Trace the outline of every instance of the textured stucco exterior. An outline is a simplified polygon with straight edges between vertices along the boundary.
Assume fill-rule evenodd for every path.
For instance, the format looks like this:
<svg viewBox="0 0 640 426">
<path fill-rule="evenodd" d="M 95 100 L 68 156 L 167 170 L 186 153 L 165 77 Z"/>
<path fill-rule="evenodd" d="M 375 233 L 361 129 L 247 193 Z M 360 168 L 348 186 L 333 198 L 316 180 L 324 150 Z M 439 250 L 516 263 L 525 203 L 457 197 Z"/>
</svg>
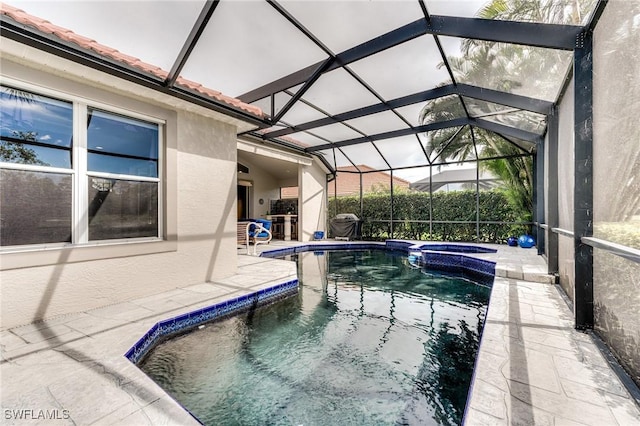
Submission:
<svg viewBox="0 0 640 426">
<path fill-rule="evenodd" d="M 240 174 L 238 178 L 251 182 L 251 208 L 249 212 L 250 216 L 256 218 L 265 216 L 270 208 L 270 201 L 280 199 L 280 187 L 298 186 L 298 233 L 297 240 L 302 241 L 311 241 L 315 231 L 324 230 L 326 221 L 326 179 L 327 171 L 317 159 L 289 152 L 276 150 L 274 148 L 247 141 L 238 141 L 238 149 L 242 158 L 240 162 L 249 168 L 249 172 Z M 261 157 L 280 161 L 291 173 L 291 177 L 283 179 L 276 179 L 261 166 Z M 258 203 L 263 198 L 263 204 Z"/>
<path fill-rule="evenodd" d="M 176 287 L 218 279 L 235 273 L 237 265 L 235 234 L 236 230 L 236 134 L 248 125 L 215 112 L 187 104 L 166 96 L 33 49 L 2 39 L 2 69 L 3 81 L 23 82 L 31 87 L 39 87 L 96 102 L 152 116 L 165 121 L 165 144 L 162 181 L 163 202 L 163 241 L 135 243 L 88 245 L 84 247 L 57 247 L 28 251 L 5 251 L 0 255 L 1 305 L 0 327 L 4 329 L 37 320 L 95 308 L 169 290 Z"/>
<path fill-rule="evenodd" d="M 299 194 L 299 211 L 301 230 L 299 237 L 301 241 L 309 241 L 313 240 L 315 231 L 325 231 L 326 237 L 326 225 L 327 221 L 326 216 L 327 207 L 326 184 L 326 173 L 318 160 L 315 160 L 313 165 L 300 167 L 299 172 L 300 189 Z"/>
<path fill-rule="evenodd" d="M 244 159 L 240 162 L 245 166 L 249 168 L 249 173 L 243 173 L 237 178 L 251 182 L 250 197 L 251 195 L 250 208 L 248 215 L 252 218 L 258 218 L 266 216 L 269 209 L 269 201 L 278 199 L 280 195 L 279 193 L 280 183 L 271 175 L 261 168 L 258 161 L 253 161 L 248 159 Z M 261 198 L 263 200 L 263 204 L 258 203 Z"/>
</svg>

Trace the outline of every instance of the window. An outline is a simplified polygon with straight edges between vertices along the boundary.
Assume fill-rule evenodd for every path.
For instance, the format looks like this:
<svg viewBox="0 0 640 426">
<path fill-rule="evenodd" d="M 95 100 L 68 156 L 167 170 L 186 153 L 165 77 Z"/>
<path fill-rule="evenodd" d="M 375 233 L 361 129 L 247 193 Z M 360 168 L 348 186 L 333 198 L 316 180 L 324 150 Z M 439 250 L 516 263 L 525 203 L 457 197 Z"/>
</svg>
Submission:
<svg viewBox="0 0 640 426">
<path fill-rule="evenodd" d="M 113 112 L 77 101 L 60 100 L 23 90 L 2 86 L 0 93 L 1 135 L 0 144 L 0 245 L 4 247 L 37 244 L 70 243 L 79 244 L 101 240 L 159 237 L 160 209 L 160 151 L 161 123 Z"/>
</svg>

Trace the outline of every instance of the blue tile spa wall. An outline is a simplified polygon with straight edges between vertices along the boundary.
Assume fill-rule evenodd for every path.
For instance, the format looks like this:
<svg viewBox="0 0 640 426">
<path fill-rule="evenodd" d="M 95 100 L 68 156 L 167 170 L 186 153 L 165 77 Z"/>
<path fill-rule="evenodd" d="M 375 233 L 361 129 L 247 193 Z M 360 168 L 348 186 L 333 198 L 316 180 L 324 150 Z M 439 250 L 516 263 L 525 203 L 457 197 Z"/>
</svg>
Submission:
<svg viewBox="0 0 640 426">
<path fill-rule="evenodd" d="M 421 250 L 435 251 L 459 253 L 497 253 L 496 249 L 460 243 L 455 244 L 447 243 L 416 243 L 403 240 L 386 240 L 385 244 L 387 248 L 404 251 L 423 251 Z"/>
<path fill-rule="evenodd" d="M 335 244 L 327 243 L 303 245 L 299 246 L 282 248 L 262 252 L 260 256 L 268 258 L 280 258 L 288 255 L 311 251 L 345 250 L 360 250 L 383 249 L 385 248 L 385 243 L 380 243 L 372 242 L 370 243 L 357 243 Z"/>
<path fill-rule="evenodd" d="M 245 295 L 156 323 L 125 355 L 130 361 L 137 364 L 156 344 L 165 339 L 197 327 L 202 324 L 216 320 L 220 320 L 237 315 L 255 308 L 273 303 L 277 301 L 298 293 L 298 281 L 297 279 Z"/>
<path fill-rule="evenodd" d="M 495 277 L 495 262 L 490 261 L 457 254 L 433 252 L 422 250 L 422 265 L 427 268 L 444 271 L 456 274 L 460 274 L 464 277 L 475 281 L 485 285 L 492 285 Z"/>
<path fill-rule="evenodd" d="M 458 253 L 496 253 L 498 250 L 476 246 L 460 244 L 433 244 L 415 243 L 403 240 L 388 240 L 384 243 L 377 243 L 313 244 L 282 248 L 263 252 L 260 256 L 271 258 L 280 258 L 292 254 L 310 251 L 335 250 L 380 250 L 399 251 L 407 253 L 420 253 L 422 267 L 452 273 L 485 285 L 492 285 L 495 275 L 495 262 L 466 256 Z"/>
</svg>

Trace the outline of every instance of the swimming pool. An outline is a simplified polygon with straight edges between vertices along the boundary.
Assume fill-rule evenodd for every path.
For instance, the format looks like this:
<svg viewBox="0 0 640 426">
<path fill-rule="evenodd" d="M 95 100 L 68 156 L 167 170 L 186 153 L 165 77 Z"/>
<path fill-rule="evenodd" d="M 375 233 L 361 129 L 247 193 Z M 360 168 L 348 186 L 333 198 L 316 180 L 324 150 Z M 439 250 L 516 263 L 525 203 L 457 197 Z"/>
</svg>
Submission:
<svg viewBox="0 0 640 426">
<path fill-rule="evenodd" d="M 301 286 L 298 295 L 236 317 L 210 324 L 203 329 L 166 341 L 154 349 L 139 366 L 204 424 L 457 424 L 461 421 L 489 295 L 489 288 L 446 273 L 408 268 L 406 254 L 381 250 L 310 252 L 297 254 Z"/>
</svg>

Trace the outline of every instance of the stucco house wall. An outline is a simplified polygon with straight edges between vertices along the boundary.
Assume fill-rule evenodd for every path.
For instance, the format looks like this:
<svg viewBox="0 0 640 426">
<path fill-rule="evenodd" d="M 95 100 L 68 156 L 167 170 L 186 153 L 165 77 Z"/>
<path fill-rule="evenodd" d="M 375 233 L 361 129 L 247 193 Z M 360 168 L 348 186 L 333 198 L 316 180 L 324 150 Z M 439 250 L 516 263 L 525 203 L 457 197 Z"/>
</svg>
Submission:
<svg viewBox="0 0 640 426">
<path fill-rule="evenodd" d="M 251 182 L 252 209 L 249 213 L 255 218 L 265 216 L 270 207 L 270 200 L 276 200 L 280 198 L 280 187 L 298 187 L 298 241 L 312 241 L 314 231 L 324 229 L 326 218 L 326 177 L 328 172 L 320 161 L 310 156 L 284 150 L 280 150 L 268 145 L 246 140 L 238 140 L 238 149 L 242 158 L 241 163 L 249 168 L 248 173 L 239 174 L 238 179 L 246 180 Z M 274 177 L 260 165 L 261 158 L 278 161 L 291 171 L 292 176 L 284 179 L 278 179 Z M 258 203 L 262 197 L 264 204 Z"/>
<path fill-rule="evenodd" d="M 327 234 L 326 229 L 327 219 L 326 172 L 320 162 L 317 158 L 312 165 L 306 166 L 300 166 L 299 173 L 300 188 L 299 193 L 299 212 L 300 226 L 299 239 L 302 241 L 309 241 L 313 240 L 315 231 L 325 231 L 325 237 Z"/>
<path fill-rule="evenodd" d="M 3 82 L 23 83 L 33 90 L 42 88 L 148 115 L 165 121 L 162 185 L 163 196 L 163 241 L 135 243 L 95 244 L 13 251 L 4 249 L 0 255 L 0 328 L 4 329 L 42 319 L 90 309 L 168 290 L 179 286 L 213 280 L 233 274 L 237 270 L 236 234 L 236 134 L 251 127 L 247 124 L 229 117 L 136 85 L 3 38 L 1 67 Z"/>
<path fill-rule="evenodd" d="M 275 199 L 279 199 L 279 190 L 280 186 L 278 180 L 269 174 L 254 161 L 243 159 L 241 163 L 249 168 L 249 172 L 240 174 L 238 178 L 252 183 L 250 192 L 251 200 L 251 208 L 248 214 L 253 218 L 260 218 L 265 216 L 269 209 L 269 200 Z M 263 200 L 263 204 L 258 203 L 261 198 Z"/>
</svg>

